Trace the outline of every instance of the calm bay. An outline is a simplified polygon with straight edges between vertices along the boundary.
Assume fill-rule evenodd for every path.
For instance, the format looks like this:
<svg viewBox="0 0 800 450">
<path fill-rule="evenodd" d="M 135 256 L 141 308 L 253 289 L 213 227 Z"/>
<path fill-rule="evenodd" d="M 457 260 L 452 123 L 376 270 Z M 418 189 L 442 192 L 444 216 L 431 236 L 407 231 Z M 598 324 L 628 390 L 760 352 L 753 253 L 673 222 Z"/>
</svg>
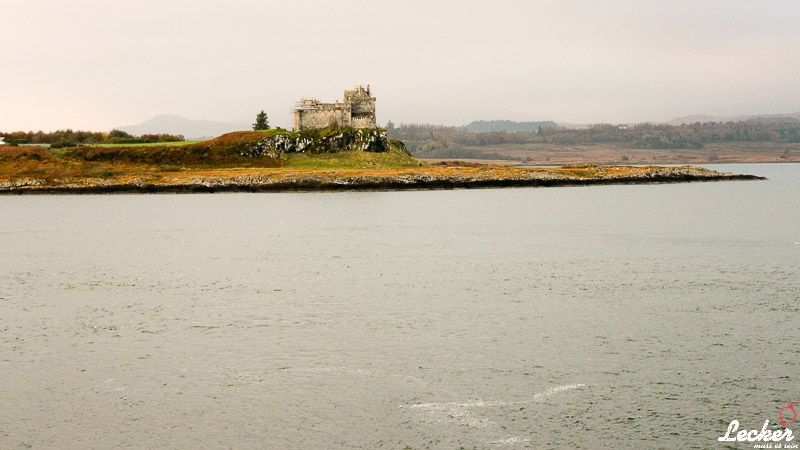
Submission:
<svg viewBox="0 0 800 450">
<path fill-rule="evenodd" d="M 718 170 L 767 176 L 767 181 L 581 187 L 392 192 L 153 195 L 0 196 L 0 448 L 560 448 L 715 448 L 733 419 L 749 430 L 780 426 L 778 408 L 800 400 L 800 331 L 800 165 L 796 164 L 708 166 Z"/>
</svg>

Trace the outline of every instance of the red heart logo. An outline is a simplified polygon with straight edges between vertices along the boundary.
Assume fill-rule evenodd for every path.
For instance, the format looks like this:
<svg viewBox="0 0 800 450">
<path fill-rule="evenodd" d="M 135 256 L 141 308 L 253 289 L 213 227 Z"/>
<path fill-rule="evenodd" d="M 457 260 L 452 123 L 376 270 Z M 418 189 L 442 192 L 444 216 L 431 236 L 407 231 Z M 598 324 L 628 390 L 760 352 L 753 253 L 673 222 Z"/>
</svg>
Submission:
<svg viewBox="0 0 800 450">
<path fill-rule="evenodd" d="M 792 403 L 791 403 L 786 406 L 780 408 L 779 413 L 779 417 L 782 427 L 786 428 L 797 420 L 797 414 Z M 784 417 L 784 410 L 788 410 L 792 412 L 792 419 L 787 421 Z"/>
</svg>

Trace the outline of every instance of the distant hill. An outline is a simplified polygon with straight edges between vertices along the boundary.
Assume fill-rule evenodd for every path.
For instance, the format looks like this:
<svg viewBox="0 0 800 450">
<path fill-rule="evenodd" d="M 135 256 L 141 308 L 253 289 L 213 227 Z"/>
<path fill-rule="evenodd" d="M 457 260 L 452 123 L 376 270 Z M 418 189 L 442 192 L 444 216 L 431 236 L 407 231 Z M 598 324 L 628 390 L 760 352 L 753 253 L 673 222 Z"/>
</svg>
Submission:
<svg viewBox="0 0 800 450">
<path fill-rule="evenodd" d="M 693 115 L 674 119 L 665 123 L 676 126 L 686 124 L 714 122 L 731 122 L 752 121 L 777 123 L 775 122 L 796 123 L 800 122 L 800 112 L 790 114 L 773 114 L 751 115 L 727 116 Z"/>
<path fill-rule="evenodd" d="M 463 131 L 474 133 L 497 132 L 536 132 L 542 127 L 556 127 L 557 123 L 550 121 L 528 122 L 518 122 L 507 120 L 501 120 L 487 121 L 481 120 L 479 121 L 474 121 L 467 125 L 462 127 Z"/>
<path fill-rule="evenodd" d="M 115 127 L 118 129 L 129 133 L 133 135 L 140 136 L 144 134 L 159 134 L 164 133 L 178 135 L 182 135 L 188 140 L 200 140 L 213 138 L 229 132 L 247 130 L 251 129 L 251 125 L 242 123 L 230 123 L 207 120 L 194 120 L 172 115 L 158 115 L 140 124 Z"/>
</svg>

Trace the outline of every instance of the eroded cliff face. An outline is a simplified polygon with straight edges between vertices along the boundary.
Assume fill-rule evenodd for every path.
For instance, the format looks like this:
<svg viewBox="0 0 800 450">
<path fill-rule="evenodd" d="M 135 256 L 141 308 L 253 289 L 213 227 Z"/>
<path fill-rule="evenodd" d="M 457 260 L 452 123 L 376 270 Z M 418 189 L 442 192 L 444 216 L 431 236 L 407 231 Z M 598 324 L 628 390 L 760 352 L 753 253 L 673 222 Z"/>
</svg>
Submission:
<svg viewBox="0 0 800 450">
<path fill-rule="evenodd" d="M 386 130 L 380 129 L 360 129 L 345 128 L 341 129 L 321 129 L 294 131 L 282 131 L 277 134 L 265 138 L 251 145 L 242 151 L 241 155 L 253 157 L 266 156 L 277 158 L 283 153 L 333 153 L 351 150 L 358 150 L 377 153 L 398 150 L 410 155 L 402 141 L 388 139 Z"/>
</svg>

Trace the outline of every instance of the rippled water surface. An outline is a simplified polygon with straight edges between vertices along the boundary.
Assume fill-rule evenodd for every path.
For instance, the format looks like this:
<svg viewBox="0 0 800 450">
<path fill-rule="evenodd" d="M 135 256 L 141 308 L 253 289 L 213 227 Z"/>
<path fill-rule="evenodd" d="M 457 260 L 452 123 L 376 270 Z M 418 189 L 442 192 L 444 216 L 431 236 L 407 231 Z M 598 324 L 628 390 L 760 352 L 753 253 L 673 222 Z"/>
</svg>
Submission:
<svg viewBox="0 0 800 450">
<path fill-rule="evenodd" d="M 778 422 L 778 408 L 800 400 L 800 165 L 743 165 L 719 169 L 770 176 L 769 181 L 667 185 L 398 192 L 101 196 L 2 196 L 0 206 L 0 448 L 560 448 L 720 448 L 717 440 L 734 418 L 750 429 Z"/>
</svg>

